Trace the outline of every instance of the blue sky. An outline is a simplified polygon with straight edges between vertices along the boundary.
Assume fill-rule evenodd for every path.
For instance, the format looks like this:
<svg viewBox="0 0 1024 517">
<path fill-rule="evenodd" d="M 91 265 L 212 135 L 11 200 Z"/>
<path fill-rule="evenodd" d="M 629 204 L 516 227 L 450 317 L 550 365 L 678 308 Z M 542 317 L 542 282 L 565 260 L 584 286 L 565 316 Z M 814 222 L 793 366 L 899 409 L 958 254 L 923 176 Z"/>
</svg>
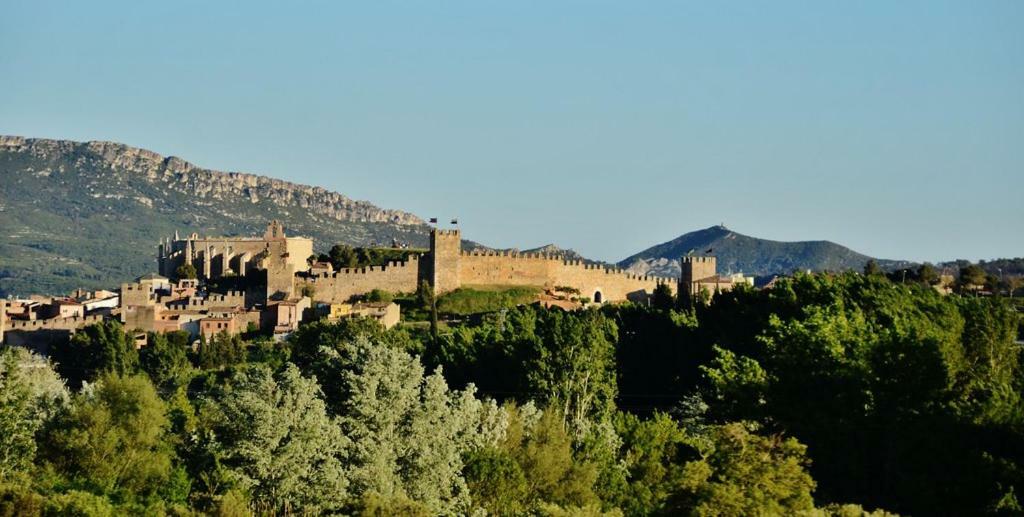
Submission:
<svg viewBox="0 0 1024 517">
<path fill-rule="evenodd" d="M 327 188 L 424 217 L 459 217 L 465 236 L 495 246 L 529 247 L 553 242 L 599 259 L 615 260 L 683 233 L 723 222 L 740 233 L 779 240 L 830 239 L 876 257 L 933 260 L 1024 255 L 1024 2 L 525 2 L 103 2 L 1 1 L 0 10 L 0 133 L 52 138 L 113 140 L 184 158 L 203 167 L 259 173 Z"/>
</svg>

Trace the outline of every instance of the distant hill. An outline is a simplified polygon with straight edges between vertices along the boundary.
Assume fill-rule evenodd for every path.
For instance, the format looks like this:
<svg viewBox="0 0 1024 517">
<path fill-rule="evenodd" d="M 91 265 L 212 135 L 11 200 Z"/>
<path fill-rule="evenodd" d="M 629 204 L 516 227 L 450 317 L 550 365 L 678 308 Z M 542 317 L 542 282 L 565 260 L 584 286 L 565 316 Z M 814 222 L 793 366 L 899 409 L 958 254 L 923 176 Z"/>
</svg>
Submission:
<svg viewBox="0 0 1024 517">
<path fill-rule="evenodd" d="M 722 273 L 742 273 L 754 276 L 765 276 L 791 273 L 796 270 L 839 271 L 852 269 L 861 270 L 870 257 L 829 241 L 782 242 L 756 238 L 740 234 L 721 226 L 715 226 L 688 233 L 675 239 L 652 247 L 631 256 L 619 262 L 618 266 L 636 273 L 676 277 L 680 273 L 679 258 L 686 254 L 703 255 L 709 248 L 716 257 L 718 270 Z M 903 262 L 887 260 L 877 260 L 882 267 L 896 267 Z"/>
<path fill-rule="evenodd" d="M 111 142 L 80 142 L 0 136 L 0 294 L 63 293 L 78 287 L 95 288 L 113 286 L 155 269 L 155 247 L 159 239 L 180 230 L 184 234 L 195 231 L 203 235 L 261 235 L 269 218 L 283 221 L 289 234 L 312 237 L 319 252 L 340 241 L 353 245 L 390 244 L 393 239 L 416 246 L 428 245 L 428 226 L 419 218 L 404 211 L 384 209 L 323 189 L 250 174 L 203 169 L 176 157 L 165 157 L 153 152 Z"/>
</svg>

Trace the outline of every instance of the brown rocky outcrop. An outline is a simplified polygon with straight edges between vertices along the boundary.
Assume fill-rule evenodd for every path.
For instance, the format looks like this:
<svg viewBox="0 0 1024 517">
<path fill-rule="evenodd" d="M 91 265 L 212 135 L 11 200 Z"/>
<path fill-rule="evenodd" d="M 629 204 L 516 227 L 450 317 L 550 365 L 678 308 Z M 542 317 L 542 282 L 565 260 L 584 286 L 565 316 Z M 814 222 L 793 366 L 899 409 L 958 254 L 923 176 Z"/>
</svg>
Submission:
<svg viewBox="0 0 1024 517">
<path fill-rule="evenodd" d="M 344 195 L 319 187 L 309 186 L 243 172 L 225 172 L 198 167 L 180 158 L 172 156 L 166 157 L 154 152 L 117 143 L 101 141 L 79 142 L 0 135 L 0 147 L 9 152 L 24 152 L 44 158 L 73 152 L 83 164 L 87 161 L 90 167 L 99 167 L 137 175 L 157 184 L 202 199 L 210 200 L 241 199 L 254 203 L 268 201 L 278 205 L 300 207 L 339 221 L 391 223 L 402 225 L 421 225 L 425 222 L 413 214 L 398 210 L 383 209 L 365 201 L 354 200 Z"/>
</svg>

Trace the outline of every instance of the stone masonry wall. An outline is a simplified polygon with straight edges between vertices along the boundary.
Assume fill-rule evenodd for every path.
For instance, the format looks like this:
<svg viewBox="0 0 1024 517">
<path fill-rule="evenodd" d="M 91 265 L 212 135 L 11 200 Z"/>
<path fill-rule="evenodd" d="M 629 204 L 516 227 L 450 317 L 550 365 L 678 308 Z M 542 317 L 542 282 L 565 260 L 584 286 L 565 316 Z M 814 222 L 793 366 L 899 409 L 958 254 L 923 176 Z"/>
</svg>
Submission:
<svg viewBox="0 0 1024 517">
<path fill-rule="evenodd" d="M 347 302 L 353 295 L 365 294 L 375 289 L 379 289 L 395 293 L 400 292 L 414 292 L 417 288 L 420 276 L 420 266 L 418 257 L 412 254 L 407 261 L 393 261 L 385 266 L 374 266 L 359 268 L 344 268 L 332 273 L 309 277 L 296 277 L 296 293 L 301 293 L 304 286 L 312 286 L 314 292 L 312 298 L 314 302 L 335 303 Z"/>
<path fill-rule="evenodd" d="M 461 266 L 460 257 L 461 253 L 461 235 L 459 230 L 443 230 L 437 229 L 431 232 L 430 245 L 431 249 L 426 258 L 429 262 L 430 278 L 428 279 L 436 294 L 440 294 L 460 288 L 462 276 L 460 272 Z"/>
<path fill-rule="evenodd" d="M 517 254 L 505 252 L 471 252 L 460 254 L 460 283 L 465 286 L 482 285 L 530 285 L 550 288 L 561 286 L 571 287 L 580 291 L 580 295 L 595 301 L 645 300 L 647 295 L 652 293 L 658 284 L 665 283 L 674 293 L 676 280 L 630 274 L 621 271 L 579 261 L 565 261 L 560 258 L 541 254 Z"/>
</svg>

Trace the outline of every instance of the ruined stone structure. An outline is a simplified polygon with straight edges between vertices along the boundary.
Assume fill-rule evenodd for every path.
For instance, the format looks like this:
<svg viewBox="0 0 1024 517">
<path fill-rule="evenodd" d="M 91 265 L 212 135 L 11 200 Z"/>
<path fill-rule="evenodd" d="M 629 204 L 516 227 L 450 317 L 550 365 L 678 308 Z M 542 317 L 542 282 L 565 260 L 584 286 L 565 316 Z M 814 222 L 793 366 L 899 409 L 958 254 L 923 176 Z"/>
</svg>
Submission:
<svg viewBox="0 0 1024 517">
<path fill-rule="evenodd" d="M 552 288 L 560 285 L 580 290 L 581 295 L 598 303 L 631 300 L 644 301 L 660 283 L 674 291 L 677 283 L 671 279 L 629 274 L 617 269 L 575 260 L 566 260 L 556 255 L 507 252 L 469 252 L 461 250 L 461 235 L 459 230 L 434 229 L 431 234 L 430 249 L 423 257 L 411 256 L 407 261 L 394 261 L 385 266 L 342 269 L 334 272 L 297 278 L 296 293 L 306 286 L 310 286 L 315 302 L 341 303 L 377 288 L 393 292 L 414 292 L 422 280 L 428 281 L 438 295 L 465 286 L 534 286 Z"/>
<path fill-rule="evenodd" d="M 252 268 L 268 269 L 268 265 L 260 262 L 270 259 L 270 267 L 282 273 L 290 268 L 292 273 L 306 268 L 306 260 L 313 254 L 313 244 L 311 238 L 286 236 L 283 225 L 277 220 L 270 222 L 263 237 L 200 237 L 194 233 L 183 239 L 176 235 L 163 241 L 158 247 L 158 261 L 160 275 L 173 276 L 177 268 L 185 264 L 190 264 L 194 266 L 200 279 L 212 279 L 227 275 L 245 276 Z"/>
</svg>

